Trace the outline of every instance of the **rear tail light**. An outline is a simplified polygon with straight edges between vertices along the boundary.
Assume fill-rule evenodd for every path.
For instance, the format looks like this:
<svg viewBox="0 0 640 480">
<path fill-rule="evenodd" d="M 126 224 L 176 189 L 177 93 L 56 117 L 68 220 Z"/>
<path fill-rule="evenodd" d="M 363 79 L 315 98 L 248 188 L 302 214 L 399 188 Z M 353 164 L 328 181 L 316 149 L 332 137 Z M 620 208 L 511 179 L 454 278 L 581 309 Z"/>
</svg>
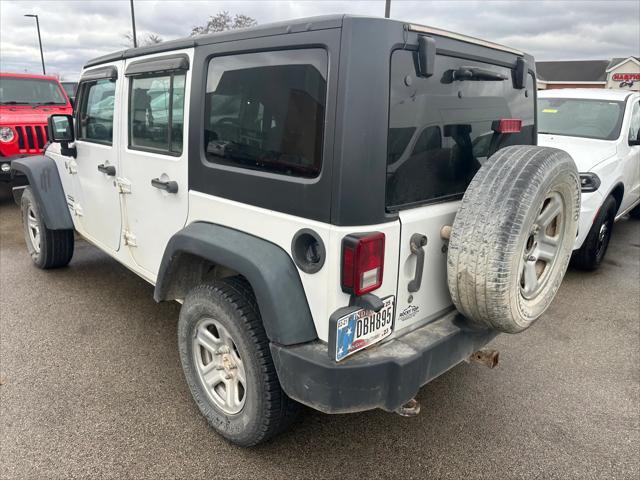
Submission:
<svg viewBox="0 0 640 480">
<path fill-rule="evenodd" d="M 342 243 L 342 264 L 341 283 L 343 292 L 359 296 L 377 289 L 382 285 L 383 276 L 385 238 L 384 233 L 378 232 L 373 233 L 353 234 L 345 236 Z"/>
<path fill-rule="evenodd" d="M 517 133 L 521 132 L 522 123 L 522 119 L 501 119 L 493 122 L 492 126 L 492 130 L 498 133 L 504 134 L 507 133 Z"/>
</svg>

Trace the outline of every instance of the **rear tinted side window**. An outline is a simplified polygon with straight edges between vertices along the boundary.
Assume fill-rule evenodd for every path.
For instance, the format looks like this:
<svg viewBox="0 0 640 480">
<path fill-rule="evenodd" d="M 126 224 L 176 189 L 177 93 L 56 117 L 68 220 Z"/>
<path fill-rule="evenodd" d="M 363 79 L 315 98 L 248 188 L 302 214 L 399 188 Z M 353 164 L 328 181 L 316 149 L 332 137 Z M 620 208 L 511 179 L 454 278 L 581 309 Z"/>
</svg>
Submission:
<svg viewBox="0 0 640 480">
<path fill-rule="evenodd" d="M 182 153 L 185 82 L 185 73 L 166 73 L 132 78 L 130 91 L 129 140 L 129 148 L 178 155 Z"/>
<path fill-rule="evenodd" d="M 533 77 L 528 76 L 526 93 L 513 87 L 510 69 L 469 60 L 437 55 L 434 76 L 426 78 L 415 76 L 416 53 L 399 49 L 392 54 L 387 165 L 386 205 L 390 210 L 459 197 L 465 190 L 478 169 L 492 152 L 507 145 L 534 143 L 534 117 L 535 113 Z M 508 79 L 500 81 L 453 81 L 448 73 L 463 66 L 476 67 L 505 75 Z M 494 134 L 491 127 L 494 121 L 509 118 L 522 119 L 522 133 L 501 135 Z"/>
<path fill-rule="evenodd" d="M 207 160 L 220 164 L 286 175 L 309 178 L 316 177 L 320 172 L 322 164 L 322 145 L 326 98 L 327 54 L 323 49 L 303 49 L 297 50 L 254 53 L 213 58 L 209 63 L 205 102 L 205 123 L 204 148 Z"/>
</svg>

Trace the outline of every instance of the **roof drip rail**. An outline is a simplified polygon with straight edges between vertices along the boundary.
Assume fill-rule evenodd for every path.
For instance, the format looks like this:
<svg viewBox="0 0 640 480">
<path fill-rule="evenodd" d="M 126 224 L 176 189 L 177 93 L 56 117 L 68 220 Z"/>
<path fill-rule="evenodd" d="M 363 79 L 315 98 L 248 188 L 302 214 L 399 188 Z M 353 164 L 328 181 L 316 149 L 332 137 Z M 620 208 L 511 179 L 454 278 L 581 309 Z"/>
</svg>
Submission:
<svg viewBox="0 0 640 480">
<path fill-rule="evenodd" d="M 83 73 L 80 79 L 81 83 L 83 81 L 105 79 L 116 80 L 118 77 L 118 72 L 116 66 L 107 66 L 104 67 L 87 70 Z"/>
<path fill-rule="evenodd" d="M 185 54 L 177 54 L 175 55 L 170 55 L 154 57 L 132 62 L 127 67 L 125 71 L 125 76 L 144 75 L 144 74 L 164 72 L 175 71 L 185 71 L 189 70 L 189 57 Z"/>
</svg>

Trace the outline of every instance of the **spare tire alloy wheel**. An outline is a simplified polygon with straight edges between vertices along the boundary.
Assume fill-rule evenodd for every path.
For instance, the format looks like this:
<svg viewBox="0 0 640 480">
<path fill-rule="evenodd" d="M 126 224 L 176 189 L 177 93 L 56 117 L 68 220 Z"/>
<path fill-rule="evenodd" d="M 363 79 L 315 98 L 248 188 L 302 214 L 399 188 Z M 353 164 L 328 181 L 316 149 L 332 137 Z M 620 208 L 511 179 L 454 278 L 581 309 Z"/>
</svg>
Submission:
<svg viewBox="0 0 640 480">
<path fill-rule="evenodd" d="M 448 250 L 447 268 L 449 288 L 455 307 L 472 322 L 504 332 L 515 333 L 525 330 L 548 308 L 558 289 L 568 266 L 576 236 L 580 205 L 580 181 L 574 162 L 567 153 L 556 149 L 533 146 L 513 146 L 499 150 L 480 168 L 465 193 L 453 225 Z"/>
<path fill-rule="evenodd" d="M 543 289 L 550 276 L 558 256 L 558 251 L 562 243 L 562 237 L 565 231 L 563 214 L 565 210 L 563 197 L 560 193 L 553 191 L 545 199 L 541 210 L 533 225 L 526 243 L 520 269 L 521 285 L 522 296 L 526 299 L 534 299 Z"/>
</svg>

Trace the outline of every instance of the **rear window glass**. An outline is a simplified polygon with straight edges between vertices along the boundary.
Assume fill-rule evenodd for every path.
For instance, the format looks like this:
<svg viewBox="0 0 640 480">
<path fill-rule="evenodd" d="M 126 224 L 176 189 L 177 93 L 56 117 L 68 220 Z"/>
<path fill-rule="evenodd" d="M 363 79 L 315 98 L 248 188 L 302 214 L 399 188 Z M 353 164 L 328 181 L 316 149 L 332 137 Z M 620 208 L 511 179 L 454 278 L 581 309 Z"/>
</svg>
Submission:
<svg viewBox="0 0 640 480">
<path fill-rule="evenodd" d="M 511 144 L 534 144 L 534 94 L 533 77 L 528 77 L 526 91 L 513 88 L 511 69 L 440 55 L 436 59 L 434 75 L 425 79 L 415 75 L 416 53 L 404 50 L 397 50 L 392 54 L 387 166 L 386 202 L 389 210 L 459 197 L 465 190 L 482 163 L 497 149 Z M 448 73 L 462 66 L 477 67 L 507 76 L 506 80 L 496 81 L 476 80 L 452 81 Z M 492 126 L 494 121 L 509 118 L 521 119 L 523 127 L 521 133 L 500 135 L 493 133 Z"/>
<path fill-rule="evenodd" d="M 613 140 L 619 137 L 624 113 L 624 102 L 590 99 L 544 98 L 539 98 L 538 103 L 538 130 L 540 134 L 550 134 L 606 140 Z"/>
<path fill-rule="evenodd" d="M 215 163 L 286 175 L 310 178 L 320 174 L 326 94 L 327 55 L 323 49 L 304 49 L 302 50 L 264 52 L 212 58 L 209 65 L 205 103 L 205 153 L 208 160 Z"/>
</svg>

